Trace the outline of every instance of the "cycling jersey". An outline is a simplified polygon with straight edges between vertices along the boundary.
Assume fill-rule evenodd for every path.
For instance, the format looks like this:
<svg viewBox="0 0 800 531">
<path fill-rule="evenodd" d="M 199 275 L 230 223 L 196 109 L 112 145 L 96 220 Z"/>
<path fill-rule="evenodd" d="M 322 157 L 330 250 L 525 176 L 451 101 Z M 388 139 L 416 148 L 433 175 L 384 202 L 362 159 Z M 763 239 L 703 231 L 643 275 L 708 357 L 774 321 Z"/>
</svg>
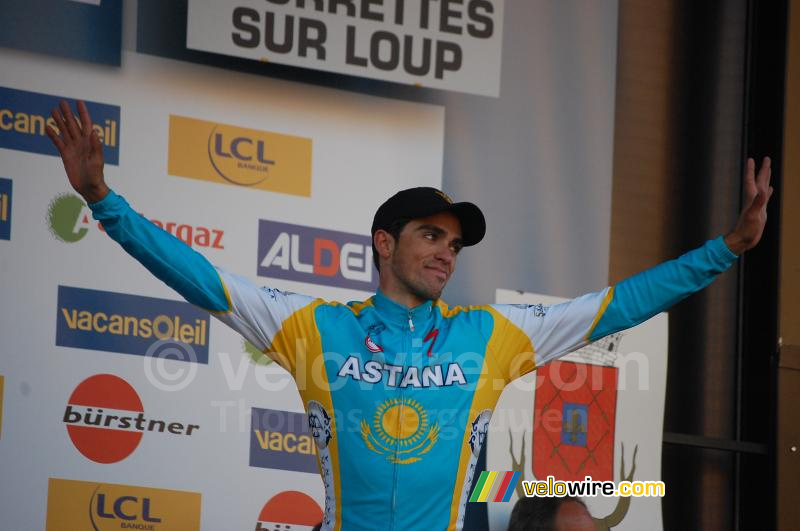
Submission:
<svg viewBox="0 0 800 531">
<path fill-rule="evenodd" d="M 341 304 L 269 288 L 258 288 L 246 279 L 213 267 L 203 256 L 134 212 L 122 198 L 111 191 L 105 199 L 89 206 L 108 234 L 146 267 L 192 303 L 206 309 L 273 358 L 294 377 L 308 415 L 311 432 L 317 444 L 320 470 L 325 489 L 324 529 L 461 529 L 480 449 L 484 443 L 492 411 L 505 385 L 536 367 L 606 335 L 636 325 L 710 283 L 737 258 L 720 239 L 606 289 L 554 306 L 497 304 L 451 308 L 439 299 L 413 308 L 404 307 L 379 292 L 366 301 Z"/>
</svg>

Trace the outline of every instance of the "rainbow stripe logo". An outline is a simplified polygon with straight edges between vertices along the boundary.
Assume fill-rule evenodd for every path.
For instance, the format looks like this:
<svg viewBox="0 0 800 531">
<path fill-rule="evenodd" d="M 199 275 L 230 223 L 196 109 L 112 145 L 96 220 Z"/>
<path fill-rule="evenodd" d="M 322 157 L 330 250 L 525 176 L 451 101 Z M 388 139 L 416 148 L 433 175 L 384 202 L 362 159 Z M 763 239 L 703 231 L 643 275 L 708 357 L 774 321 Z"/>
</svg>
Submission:
<svg viewBox="0 0 800 531">
<path fill-rule="evenodd" d="M 483 471 L 480 476 L 469 500 L 471 502 L 508 502 L 520 478 L 521 471 Z"/>
</svg>

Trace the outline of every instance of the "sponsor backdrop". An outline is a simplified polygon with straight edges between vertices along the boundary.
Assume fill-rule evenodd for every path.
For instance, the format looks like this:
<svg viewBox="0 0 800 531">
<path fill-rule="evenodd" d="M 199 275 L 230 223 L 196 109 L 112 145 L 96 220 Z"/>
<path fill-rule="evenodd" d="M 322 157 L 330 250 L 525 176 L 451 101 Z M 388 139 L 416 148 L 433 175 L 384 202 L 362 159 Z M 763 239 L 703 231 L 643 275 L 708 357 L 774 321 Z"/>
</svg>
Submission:
<svg viewBox="0 0 800 531">
<path fill-rule="evenodd" d="M 121 69 L 63 60 L 7 48 L 0 56 L 0 231 L 3 296 L 0 305 L 0 466 L 3 488 L 0 506 L 4 529 L 233 529 L 309 528 L 321 520 L 324 496 L 313 442 L 295 385 L 285 371 L 261 358 L 251 345 L 204 312 L 185 302 L 112 243 L 68 184 L 56 152 L 44 134 L 50 110 L 62 98 L 86 100 L 105 150 L 107 182 L 144 216 L 219 265 L 259 284 L 339 300 L 364 299 L 377 286 L 368 234 L 372 214 L 381 201 L 402 187 L 441 184 L 444 110 L 438 106 L 385 99 L 280 81 L 143 55 L 124 53 Z"/>
<path fill-rule="evenodd" d="M 557 480 L 582 481 L 587 475 L 598 481 L 661 481 L 661 446 L 666 377 L 668 322 L 667 313 L 662 313 L 634 328 L 604 338 L 515 381 L 503 391 L 490 424 L 487 454 L 487 470 L 521 471 L 521 479 L 509 503 L 488 503 L 491 531 L 505 531 L 514 501 L 524 495 L 521 480 L 546 480 L 551 475 Z M 597 529 L 633 530 L 662 528 L 661 497 L 623 498 L 597 497 L 583 497 L 594 519 L 606 519 Z M 512 304 L 555 304 L 566 299 L 502 289 L 497 291 L 496 302 Z"/>
</svg>

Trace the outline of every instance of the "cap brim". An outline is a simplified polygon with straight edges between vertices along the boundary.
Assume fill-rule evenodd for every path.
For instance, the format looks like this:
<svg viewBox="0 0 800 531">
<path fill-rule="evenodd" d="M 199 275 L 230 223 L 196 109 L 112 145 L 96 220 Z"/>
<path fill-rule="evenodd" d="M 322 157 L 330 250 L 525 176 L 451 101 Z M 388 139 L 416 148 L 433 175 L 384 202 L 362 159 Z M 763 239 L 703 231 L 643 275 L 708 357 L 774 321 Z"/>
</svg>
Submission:
<svg viewBox="0 0 800 531">
<path fill-rule="evenodd" d="M 486 230 L 486 225 L 484 216 L 482 212 L 475 204 L 467 202 L 452 203 L 446 210 L 454 214 L 460 221 L 462 236 L 462 241 L 464 246 L 471 246 L 480 242 L 484 237 Z"/>
</svg>

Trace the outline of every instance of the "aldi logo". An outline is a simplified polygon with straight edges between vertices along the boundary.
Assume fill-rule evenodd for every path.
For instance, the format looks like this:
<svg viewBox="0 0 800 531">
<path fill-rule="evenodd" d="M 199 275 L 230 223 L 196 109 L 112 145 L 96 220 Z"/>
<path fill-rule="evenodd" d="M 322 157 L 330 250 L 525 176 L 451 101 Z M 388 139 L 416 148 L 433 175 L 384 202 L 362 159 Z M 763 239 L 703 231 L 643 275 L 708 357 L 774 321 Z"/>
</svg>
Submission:
<svg viewBox="0 0 800 531">
<path fill-rule="evenodd" d="M 209 318 L 208 313 L 186 302 L 64 286 L 58 286 L 58 297 L 56 345 L 138 355 L 158 355 L 160 340 L 181 348 L 170 349 L 170 359 L 208 364 Z"/>
<path fill-rule="evenodd" d="M 614 367 L 562 361 L 554 361 L 538 369 L 536 387 L 533 438 L 533 474 L 540 479 L 552 476 L 557 480 L 581 481 L 590 476 L 597 481 L 613 481 L 613 460 L 618 369 Z"/>
<path fill-rule="evenodd" d="M 371 237 L 367 236 L 266 220 L 261 219 L 259 223 L 258 240 L 258 257 L 257 276 L 276 278 L 367 291 L 376 291 L 378 278 L 373 265 Z"/>
<path fill-rule="evenodd" d="M 51 95 L 0 87 L 0 148 L 10 149 L 33 153 L 58 156 L 58 151 L 46 135 L 46 125 L 56 128 L 55 122 L 50 115 L 51 110 L 57 107 L 62 99 L 68 100 L 74 112 L 75 103 L 72 99 L 59 95 Z M 108 164 L 119 165 L 120 129 L 120 107 L 96 102 L 86 101 L 87 107 L 94 123 L 94 129 L 97 133 L 103 146 L 104 161 Z"/>
<path fill-rule="evenodd" d="M 12 195 L 13 187 L 13 183 L 10 179 L 0 178 L 0 239 L 5 240 L 10 240 L 11 234 Z"/>
<path fill-rule="evenodd" d="M 66 529 L 93 529 L 99 531 L 125 529 L 169 531 L 200 530 L 201 498 L 200 493 L 145 487 L 50 478 L 48 484 L 46 531 L 54 531 Z"/>
<path fill-rule="evenodd" d="M 171 175 L 308 197 L 311 193 L 311 164 L 312 140 L 305 138 L 223 124 L 174 115 L 170 115 L 168 171 Z"/>
<path fill-rule="evenodd" d="M 88 459 L 97 463 L 106 464 L 116 463 L 125 459 L 133 453 L 138 446 L 145 432 L 154 433 L 164 433 L 175 436 L 187 437 L 192 435 L 201 427 L 197 424 L 157 419 L 145 416 L 144 408 L 138 393 L 126 380 L 112 374 L 99 374 L 90 377 L 80 383 L 70 396 L 64 412 L 63 419 L 69 437 L 76 449 Z"/>
<path fill-rule="evenodd" d="M 267 409 L 252 408 L 251 413 L 250 457 L 250 466 L 312 473 L 318 474 L 317 455 L 317 448 L 309 428 L 307 414 Z"/>
<path fill-rule="evenodd" d="M 254 531 L 282 531 L 286 530 L 297 531 L 312 531 L 313 527 L 321 522 L 323 518 L 322 510 L 315 500 L 306 494 L 296 491 L 284 491 L 274 496 L 265 504 L 260 513 Z"/>
</svg>

